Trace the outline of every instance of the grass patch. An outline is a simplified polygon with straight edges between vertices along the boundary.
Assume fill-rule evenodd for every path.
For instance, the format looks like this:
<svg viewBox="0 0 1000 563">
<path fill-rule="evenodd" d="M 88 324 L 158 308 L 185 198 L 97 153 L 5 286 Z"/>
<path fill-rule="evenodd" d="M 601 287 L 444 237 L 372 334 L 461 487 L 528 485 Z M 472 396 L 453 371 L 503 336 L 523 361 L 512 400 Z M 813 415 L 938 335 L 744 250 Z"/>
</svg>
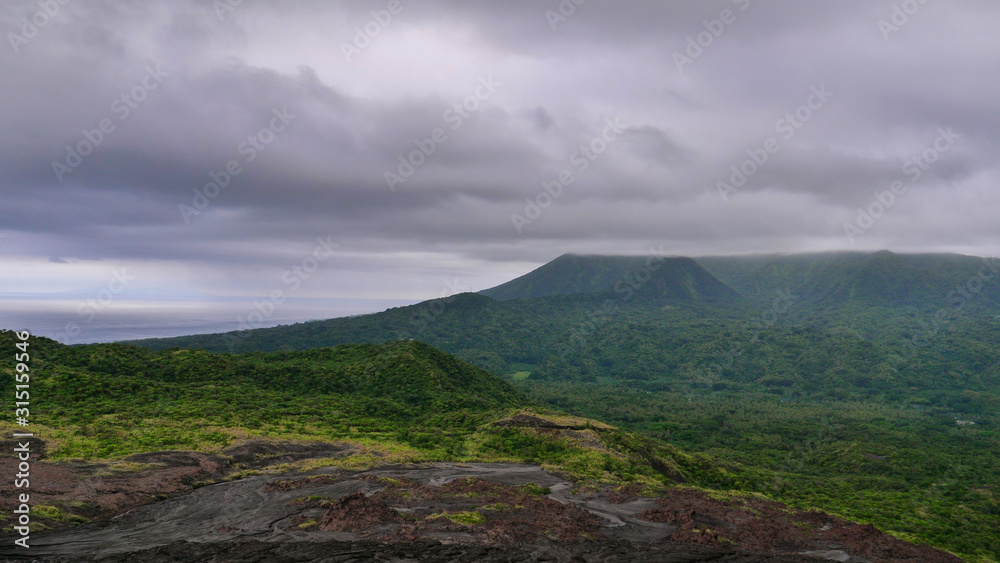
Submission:
<svg viewBox="0 0 1000 563">
<path fill-rule="evenodd" d="M 90 522 L 90 519 L 78 515 L 72 514 L 59 507 L 50 505 L 36 505 L 30 508 L 30 513 L 36 517 L 43 518 L 59 522 L 72 523 L 80 524 Z"/>
<path fill-rule="evenodd" d="M 552 493 L 550 488 L 541 486 L 534 483 L 527 483 L 519 487 L 522 491 L 528 494 L 535 495 L 548 495 Z"/>
<path fill-rule="evenodd" d="M 454 523 L 467 526 L 482 524 L 486 522 L 486 517 L 481 513 L 474 511 L 461 511 L 459 512 L 446 512 L 434 514 L 428 517 L 428 519 L 446 518 Z"/>
</svg>

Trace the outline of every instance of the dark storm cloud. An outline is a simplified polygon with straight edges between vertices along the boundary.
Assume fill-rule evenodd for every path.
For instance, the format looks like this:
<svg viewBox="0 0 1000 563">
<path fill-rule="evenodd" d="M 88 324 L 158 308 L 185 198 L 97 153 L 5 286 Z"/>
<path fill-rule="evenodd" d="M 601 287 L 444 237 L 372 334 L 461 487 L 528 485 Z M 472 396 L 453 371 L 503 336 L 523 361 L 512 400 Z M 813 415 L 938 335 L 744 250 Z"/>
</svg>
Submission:
<svg viewBox="0 0 1000 563">
<path fill-rule="evenodd" d="M 961 212 L 1000 178 L 995 160 L 1000 124 L 995 92 L 1000 91 L 1000 41 L 994 31 L 1000 8 L 988 1 L 848 2 L 731 0 L 675 2 L 466 2 L 442 1 L 405 2 L 382 24 L 388 1 L 273 4 L 247 1 L 219 13 L 214 2 L 89 2 L 64 5 L 28 38 L 21 26 L 41 9 L 36 2 L 8 3 L 0 14 L 8 44 L 0 52 L 0 74 L 8 78 L 0 95 L 0 194 L 5 200 L 0 230 L 11 235 L 0 251 L 71 265 L 77 260 L 161 260 L 192 264 L 254 264 L 278 268 L 316 236 L 329 236 L 374 262 L 427 259 L 512 262 L 540 261 L 562 252 L 640 252 L 653 241 L 679 254 L 883 247 L 901 250 L 963 250 L 995 255 L 1000 245 L 994 217 Z M 907 193 L 858 241 L 846 240 L 843 227 L 897 179 L 907 182 Z M 729 198 L 720 198 L 718 187 L 771 137 L 780 145 Z M 914 179 L 906 171 L 950 127 L 958 138 Z M 239 171 L 212 197 L 211 186 L 234 161 Z M 573 176 L 552 199 L 544 190 L 565 171 Z M 514 217 L 548 201 L 519 231 Z M 823 87 L 834 94 L 816 108 L 809 96 Z M 68 153 L 90 140 L 93 154 L 74 158 Z M 623 123 L 621 134 L 609 135 L 607 123 Z"/>
</svg>

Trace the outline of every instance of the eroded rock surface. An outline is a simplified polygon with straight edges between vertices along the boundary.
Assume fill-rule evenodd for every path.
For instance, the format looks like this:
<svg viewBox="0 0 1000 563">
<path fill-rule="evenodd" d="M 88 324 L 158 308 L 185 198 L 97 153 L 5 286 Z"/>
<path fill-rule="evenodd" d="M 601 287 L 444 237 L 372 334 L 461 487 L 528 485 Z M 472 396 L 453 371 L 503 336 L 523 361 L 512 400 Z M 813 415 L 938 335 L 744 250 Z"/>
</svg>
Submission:
<svg viewBox="0 0 1000 563">
<path fill-rule="evenodd" d="M 636 486 L 612 490 L 577 489 L 572 482 L 530 464 L 439 463 L 414 466 L 394 466 L 358 472 L 326 468 L 307 473 L 256 475 L 230 481 L 221 480 L 239 468 L 268 467 L 287 461 L 348 455 L 351 449 L 341 444 L 282 445 L 249 443 L 215 456 L 190 452 L 164 452 L 131 456 L 132 472 L 111 472 L 97 464 L 35 463 L 33 492 L 47 504 L 82 500 L 93 504 L 94 523 L 31 534 L 30 559 L 45 561 L 215 561 L 266 562 L 319 561 L 746 561 L 951 562 L 960 560 L 936 550 L 903 542 L 876 530 L 816 512 L 797 512 L 758 497 L 713 498 L 691 488 L 672 488 L 660 498 L 640 497 Z M 7 537 L 0 546 L 0 558 L 26 557 Z"/>
</svg>

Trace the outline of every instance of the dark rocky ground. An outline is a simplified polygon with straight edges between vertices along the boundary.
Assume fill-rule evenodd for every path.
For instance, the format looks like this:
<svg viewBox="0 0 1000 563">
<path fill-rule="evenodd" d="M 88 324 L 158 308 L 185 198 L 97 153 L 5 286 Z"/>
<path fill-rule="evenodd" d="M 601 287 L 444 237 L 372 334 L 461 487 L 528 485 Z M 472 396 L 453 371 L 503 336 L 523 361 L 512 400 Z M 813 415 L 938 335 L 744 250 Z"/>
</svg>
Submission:
<svg viewBox="0 0 1000 563">
<path fill-rule="evenodd" d="M 133 562 L 168 563 L 181 561 L 258 563 L 327 562 L 331 563 L 394 562 L 519 562 L 524 561 L 628 563 L 635 562 L 689 563 L 701 562 L 724 563 L 749 563 L 818 561 L 811 558 L 743 554 L 731 549 L 715 549 L 692 545 L 672 544 L 649 545 L 607 541 L 573 542 L 540 541 L 530 544 L 491 546 L 466 543 L 444 543 L 434 540 L 420 540 L 404 543 L 386 543 L 364 540 L 352 542 L 305 542 L 301 541 L 274 543 L 256 541 L 197 544 L 179 542 L 148 550 L 107 558 L 100 561 L 120 563 Z M 57 561 L 79 561 L 73 558 Z"/>
<path fill-rule="evenodd" d="M 628 488 L 620 491 L 579 489 L 565 479 L 532 465 L 439 463 L 416 466 L 394 466 L 359 472 L 327 468 L 308 473 L 256 475 L 232 481 L 221 480 L 234 470 L 312 458 L 328 458 L 351 453 L 344 445 L 249 443 L 213 456 L 189 452 L 167 452 L 134 456 L 129 461 L 146 464 L 130 472 L 110 471 L 97 464 L 34 463 L 33 501 L 59 507 L 71 503 L 93 515 L 93 523 L 32 534 L 30 553 L 13 546 L 10 535 L 0 541 L 0 557 L 10 560 L 131 562 L 468 561 L 568 561 L 761 562 L 765 561 L 952 562 L 959 559 L 936 550 L 903 542 L 876 530 L 814 511 L 799 512 L 759 497 L 715 498 L 690 488 L 673 488 L 659 498 L 641 497 Z M 9 501 L 10 485 L 0 485 L 4 512 L 10 513 Z"/>
</svg>

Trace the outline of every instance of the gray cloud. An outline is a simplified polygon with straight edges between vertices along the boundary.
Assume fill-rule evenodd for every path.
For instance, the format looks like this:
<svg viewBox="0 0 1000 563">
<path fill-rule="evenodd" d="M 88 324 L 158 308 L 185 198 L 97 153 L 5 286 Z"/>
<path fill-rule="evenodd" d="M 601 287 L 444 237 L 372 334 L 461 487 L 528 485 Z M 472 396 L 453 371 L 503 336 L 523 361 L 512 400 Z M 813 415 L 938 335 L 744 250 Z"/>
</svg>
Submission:
<svg viewBox="0 0 1000 563">
<path fill-rule="evenodd" d="M 342 52 L 389 2 L 300 2 L 290 5 L 244 2 L 219 18 L 211 1 L 70 3 L 25 42 L 0 48 L 0 74 L 8 78 L 0 95 L 0 231 L 10 235 L 0 250 L 0 260 L 39 261 L 64 268 L 68 278 L 81 262 L 127 260 L 139 264 L 172 264 L 188 273 L 177 283 L 246 287 L 225 274 L 256 265 L 264 287 L 318 235 L 335 238 L 353 258 L 337 264 L 353 272 L 392 277 L 395 270 L 411 272 L 379 285 L 401 297 L 438 291 L 427 277 L 450 271 L 493 281 L 566 251 L 639 253 L 652 243 L 676 254 L 879 248 L 997 253 L 1000 245 L 990 191 L 1000 177 L 996 161 L 1000 120 L 995 93 L 1000 89 L 1000 42 L 993 29 L 1000 7 L 988 1 L 928 2 L 885 38 L 878 20 L 891 21 L 893 2 L 753 1 L 584 3 L 552 29 L 546 10 L 559 11 L 559 2 L 403 1 L 401 10 L 348 63 Z M 842 228 L 900 178 L 908 190 L 853 244 Z M 715 186 L 771 136 L 781 147 L 725 202 Z M 961 137 L 915 180 L 908 179 L 905 164 L 934 144 L 938 129 L 951 127 Z M 823 85 L 835 94 L 787 139 L 777 125 Z M 52 161 L 67 164 L 67 149 L 93 138 L 103 119 L 114 127 L 73 170 L 57 178 Z M 232 160 L 241 171 L 195 215 L 183 213 Z M 33 2 L 12 2 L 0 12 L 0 29 L 13 33 L 40 8 Z M 624 133 L 583 165 L 580 151 L 605 132 L 609 118 L 627 124 Z M 295 116 L 262 150 L 247 151 L 247 140 L 265 130 L 282 108 Z M 415 150 L 420 164 L 392 191 L 386 181 Z M 519 233 L 511 216 L 529 213 L 527 200 L 547 204 Z M 539 194 L 565 170 L 574 177 L 553 200 Z M 326 277 L 336 297 L 337 267 Z"/>
</svg>

